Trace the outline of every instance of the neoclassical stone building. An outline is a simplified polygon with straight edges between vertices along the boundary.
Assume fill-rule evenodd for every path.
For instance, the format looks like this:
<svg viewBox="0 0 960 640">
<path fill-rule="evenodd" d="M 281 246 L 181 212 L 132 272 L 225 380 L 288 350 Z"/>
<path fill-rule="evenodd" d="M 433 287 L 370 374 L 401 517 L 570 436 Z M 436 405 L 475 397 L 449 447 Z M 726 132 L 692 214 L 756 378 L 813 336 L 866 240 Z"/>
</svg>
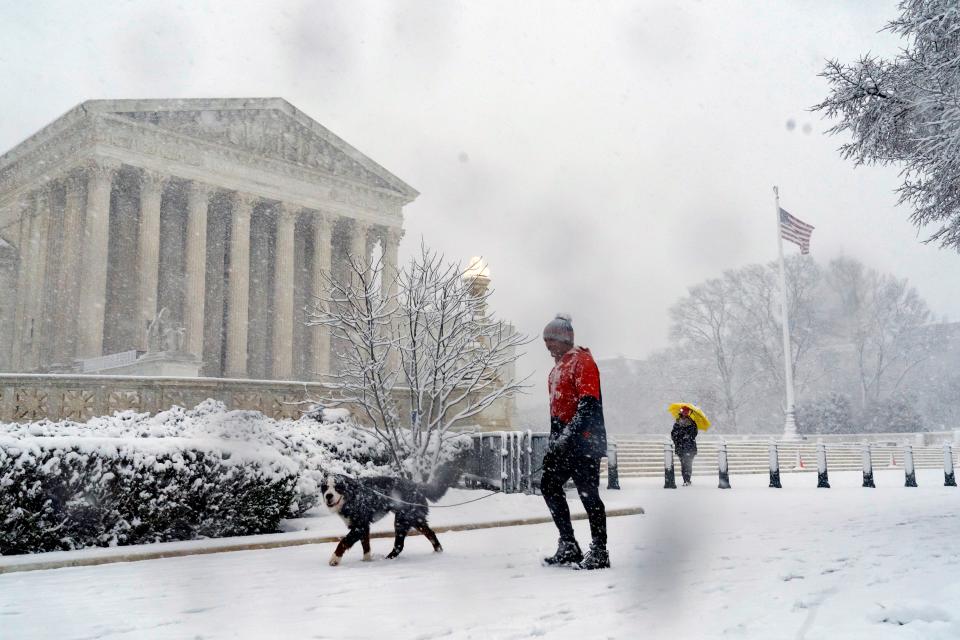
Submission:
<svg viewBox="0 0 960 640">
<path fill-rule="evenodd" d="M 331 370 L 331 339 L 324 329 L 305 326 L 305 308 L 324 284 L 320 272 L 338 273 L 347 256 L 381 252 L 388 269 L 395 269 L 405 206 L 418 196 L 415 190 L 283 99 L 104 100 L 84 102 L 0 157 L 0 372 L 80 371 L 108 355 L 148 350 L 148 327 L 162 309 L 168 327 L 177 327 L 181 350 L 201 361 L 204 376 L 289 380 L 318 380 Z"/>
</svg>

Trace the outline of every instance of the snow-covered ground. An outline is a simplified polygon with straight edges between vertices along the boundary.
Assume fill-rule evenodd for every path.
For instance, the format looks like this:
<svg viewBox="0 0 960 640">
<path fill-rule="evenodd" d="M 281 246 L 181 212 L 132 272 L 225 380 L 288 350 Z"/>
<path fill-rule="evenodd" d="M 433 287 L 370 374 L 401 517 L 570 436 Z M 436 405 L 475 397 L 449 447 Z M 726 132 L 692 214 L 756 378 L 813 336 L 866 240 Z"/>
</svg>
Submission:
<svg viewBox="0 0 960 640">
<path fill-rule="evenodd" d="M 859 489 L 859 473 L 831 473 L 832 490 L 816 490 L 814 474 L 784 475 L 784 490 L 767 489 L 765 476 L 734 476 L 734 490 L 717 491 L 715 479 L 697 477 L 692 488 L 664 491 L 656 480 L 626 480 L 622 492 L 603 492 L 611 506 L 642 505 L 648 513 L 609 520 L 612 570 L 588 573 L 540 566 L 539 558 L 553 550 L 556 534 L 551 524 L 442 534 L 445 554 L 435 555 L 421 537 L 410 538 L 400 560 L 363 563 L 355 548 L 336 569 L 325 564 L 334 545 L 315 545 L 0 575 L 0 637 L 77 639 L 180 638 L 595 638 L 916 639 L 960 639 L 960 489 L 942 487 L 942 473 L 919 471 L 919 489 L 904 489 L 902 471 L 879 471 L 876 490 Z M 499 496 L 470 506 L 469 518 L 455 509 L 434 511 L 434 523 L 546 514 L 538 497 Z M 339 526 L 327 515 L 290 524 L 316 532 Z M 374 551 L 381 556 L 389 549 L 389 540 L 373 540 Z M 586 522 L 574 524 L 582 541 L 588 538 Z M 460 500 L 465 493 L 455 492 L 446 502 Z"/>
</svg>

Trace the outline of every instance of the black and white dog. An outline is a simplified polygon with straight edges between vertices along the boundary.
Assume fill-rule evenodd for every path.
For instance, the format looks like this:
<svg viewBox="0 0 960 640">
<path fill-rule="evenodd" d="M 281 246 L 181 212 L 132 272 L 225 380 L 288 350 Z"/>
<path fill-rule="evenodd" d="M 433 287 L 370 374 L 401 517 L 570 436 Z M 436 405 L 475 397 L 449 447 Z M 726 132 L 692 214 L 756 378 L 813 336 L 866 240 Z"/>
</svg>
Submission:
<svg viewBox="0 0 960 640">
<path fill-rule="evenodd" d="M 395 513 L 395 539 L 393 549 L 385 558 L 390 559 L 396 558 L 403 551 L 405 538 L 410 529 L 415 529 L 424 535 L 433 545 L 435 552 L 442 552 L 442 547 L 435 533 L 428 525 L 428 501 L 437 502 L 459 478 L 460 472 L 456 465 L 449 465 L 441 468 L 433 482 L 422 485 L 406 479 L 381 476 L 355 479 L 340 475 L 325 477 L 323 488 L 324 501 L 329 509 L 340 516 L 349 528 L 348 534 L 340 540 L 329 562 L 332 567 L 338 565 L 346 551 L 359 540 L 362 544 L 364 562 L 372 560 L 369 536 L 371 524 L 382 518 L 389 512 Z"/>
</svg>

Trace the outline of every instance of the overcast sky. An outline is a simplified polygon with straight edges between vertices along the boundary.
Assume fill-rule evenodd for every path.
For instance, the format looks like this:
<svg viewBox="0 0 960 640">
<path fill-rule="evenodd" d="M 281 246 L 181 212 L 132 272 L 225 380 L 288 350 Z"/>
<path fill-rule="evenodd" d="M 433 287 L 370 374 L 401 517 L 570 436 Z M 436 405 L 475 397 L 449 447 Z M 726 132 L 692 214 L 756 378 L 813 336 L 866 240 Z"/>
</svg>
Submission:
<svg viewBox="0 0 960 640">
<path fill-rule="evenodd" d="M 776 258 L 776 234 L 772 185 L 779 184 L 784 208 L 815 226 L 811 253 L 823 262 L 843 253 L 911 280 L 937 315 L 960 320 L 960 255 L 922 244 L 892 192 L 899 183 L 896 169 L 858 168 L 841 160 L 835 150 L 842 140 L 822 135 L 828 124 L 807 109 L 825 97 L 827 83 L 817 76 L 827 57 L 848 61 L 867 51 L 890 55 L 899 41 L 879 29 L 896 14 L 896 1 L 691 2 L 437 2 L 188 1 L 84 3 L 0 0 L 0 85 L 3 89 L 0 148 L 3 152 L 85 99 L 282 96 L 417 189 L 423 194 L 406 210 L 404 254 L 414 250 L 420 238 L 456 259 L 485 255 L 493 275 L 495 311 L 535 335 L 557 310 L 572 313 L 578 341 L 602 357 L 639 357 L 667 344 L 667 308 L 691 285 L 731 268 Z M 523 365 L 539 382 L 552 363 L 538 342 Z"/>
</svg>

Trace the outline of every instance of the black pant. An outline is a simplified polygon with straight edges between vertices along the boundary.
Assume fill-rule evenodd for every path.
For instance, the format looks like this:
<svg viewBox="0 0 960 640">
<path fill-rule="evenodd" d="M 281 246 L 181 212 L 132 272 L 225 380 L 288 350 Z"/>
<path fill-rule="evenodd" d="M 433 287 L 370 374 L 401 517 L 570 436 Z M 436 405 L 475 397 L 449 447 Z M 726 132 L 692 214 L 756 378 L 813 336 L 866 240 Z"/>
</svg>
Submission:
<svg viewBox="0 0 960 640">
<path fill-rule="evenodd" d="M 685 483 L 689 483 L 691 480 L 694 458 L 696 454 L 693 452 L 686 452 L 686 451 L 680 454 L 682 478 Z"/>
<path fill-rule="evenodd" d="M 572 477 L 588 516 L 593 542 L 605 546 L 607 540 L 605 507 L 599 495 L 599 480 L 600 458 L 572 455 L 548 455 L 544 457 L 541 491 L 561 538 L 565 540 L 574 540 L 575 538 L 563 485 Z"/>
</svg>

